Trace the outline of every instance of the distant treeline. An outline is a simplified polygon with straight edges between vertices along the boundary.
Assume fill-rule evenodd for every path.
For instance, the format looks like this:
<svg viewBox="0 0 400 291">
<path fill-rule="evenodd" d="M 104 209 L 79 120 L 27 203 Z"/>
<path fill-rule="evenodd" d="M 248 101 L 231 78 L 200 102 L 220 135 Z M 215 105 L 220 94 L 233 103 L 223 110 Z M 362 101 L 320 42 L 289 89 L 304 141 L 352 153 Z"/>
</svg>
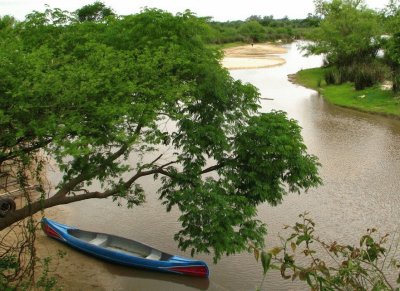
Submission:
<svg viewBox="0 0 400 291">
<path fill-rule="evenodd" d="M 308 17 L 304 19 L 290 19 L 286 17 L 280 19 L 276 19 L 272 16 L 251 16 L 244 21 L 239 20 L 235 21 L 222 22 L 210 21 L 209 23 L 213 30 L 211 42 L 215 44 L 220 44 L 236 42 L 254 42 L 275 41 L 279 40 L 286 41 L 291 41 L 295 39 L 304 38 L 317 27 L 319 26 L 321 19 L 317 16 L 308 13 Z"/>
</svg>

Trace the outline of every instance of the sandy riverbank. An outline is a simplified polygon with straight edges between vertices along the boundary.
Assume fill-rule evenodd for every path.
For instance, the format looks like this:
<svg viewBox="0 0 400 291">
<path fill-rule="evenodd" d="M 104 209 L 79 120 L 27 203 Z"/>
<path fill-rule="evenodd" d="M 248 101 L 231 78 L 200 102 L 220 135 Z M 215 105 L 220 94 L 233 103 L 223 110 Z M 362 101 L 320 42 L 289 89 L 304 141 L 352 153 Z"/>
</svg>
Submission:
<svg viewBox="0 0 400 291">
<path fill-rule="evenodd" d="M 113 281 L 115 276 L 108 271 L 104 262 L 78 252 L 59 242 L 46 236 L 40 228 L 36 231 L 36 240 L 35 247 L 39 258 L 43 259 L 47 257 L 51 257 L 52 261 L 50 265 L 50 276 L 57 278 L 59 285 L 64 290 L 120 290 Z M 8 195 L 14 199 L 17 209 L 24 207 L 26 203 L 18 184 L 15 184 L 15 173 L 12 165 L 5 168 L 3 164 L 2 172 L 8 174 L 1 177 L 0 182 L 0 196 Z M 44 211 L 44 215 L 49 218 L 65 224 L 71 224 L 71 219 L 74 215 L 73 208 L 67 205 L 61 205 L 55 207 L 49 208 Z M 22 241 L 24 232 L 21 228 L 23 224 L 19 223 L 10 228 L 0 231 L 0 238 L 4 252 L 8 246 L 16 245 L 15 240 Z M 32 186 L 29 194 L 33 200 L 38 199 L 38 193 L 34 191 Z M 44 176 L 44 186 L 47 191 L 51 192 L 51 185 Z M 38 223 L 42 217 L 41 213 L 34 214 L 34 218 Z M 40 263 L 37 266 L 36 276 L 41 276 Z M 61 259 L 58 256 L 59 251 L 65 252 L 66 256 Z M 36 185 L 33 179 L 29 184 Z"/>
<path fill-rule="evenodd" d="M 224 50 L 224 54 L 225 56 L 221 64 L 226 68 L 230 70 L 239 69 L 246 69 L 261 68 L 277 66 L 284 64 L 287 61 L 277 55 L 283 54 L 288 51 L 283 47 L 271 44 L 256 44 L 252 45 L 246 45 L 230 48 Z"/>
<path fill-rule="evenodd" d="M 37 234 L 36 247 L 40 258 L 53 257 L 52 266 L 55 271 L 50 274 L 56 277 L 60 286 L 65 290 L 120 290 L 114 282 L 115 276 L 107 270 L 104 262 L 95 258 L 77 251 L 57 241 L 46 236 L 40 229 Z M 45 216 L 65 224 L 70 224 L 70 219 L 74 213 L 70 206 L 56 206 L 45 210 Z M 66 256 L 61 259 L 57 258 L 57 253 L 60 251 L 66 252 Z"/>
<path fill-rule="evenodd" d="M 108 271 L 106 264 L 102 261 L 77 251 L 45 235 L 39 227 L 36 233 L 36 241 L 35 246 L 38 258 L 43 259 L 47 257 L 51 257 L 50 269 L 49 276 L 57 279 L 59 287 L 63 290 L 93 290 L 97 291 L 114 290 L 124 290 L 115 283 L 115 276 Z M 68 206 L 57 206 L 45 210 L 45 216 L 49 218 L 70 225 L 69 221 L 73 214 L 73 210 Z M 0 232 L 1 243 L 5 247 L 9 245 L 15 245 L 14 240 L 21 240 L 24 232 L 21 230 L 22 224 L 17 224 L 11 229 L 6 229 Z M 40 263 L 36 267 L 36 276 L 40 276 L 41 272 Z M 35 215 L 35 219 L 38 223 L 42 217 L 40 213 Z M 59 258 L 58 254 L 60 251 L 66 254 L 63 258 Z"/>
</svg>

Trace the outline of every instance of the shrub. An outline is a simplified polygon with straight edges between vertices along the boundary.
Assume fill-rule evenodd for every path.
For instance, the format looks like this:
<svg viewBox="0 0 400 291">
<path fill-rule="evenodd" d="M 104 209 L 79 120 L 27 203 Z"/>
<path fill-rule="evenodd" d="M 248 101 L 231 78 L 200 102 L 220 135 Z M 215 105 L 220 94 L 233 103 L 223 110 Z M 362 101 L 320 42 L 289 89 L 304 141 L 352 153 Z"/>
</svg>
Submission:
<svg viewBox="0 0 400 291">
<path fill-rule="evenodd" d="M 325 80 L 328 85 L 334 85 L 341 84 L 347 82 L 355 82 L 355 90 L 361 90 L 374 85 L 385 80 L 389 74 L 389 70 L 387 66 L 383 63 L 379 61 L 374 60 L 369 63 L 354 63 L 348 66 L 342 66 L 338 67 L 334 66 L 327 69 L 324 76 Z"/>
<path fill-rule="evenodd" d="M 400 92 L 400 69 L 398 70 L 396 72 L 396 70 L 391 74 L 393 74 L 392 78 L 393 84 L 393 90 L 395 93 Z"/>
<path fill-rule="evenodd" d="M 354 81 L 356 90 L 361 90 L 365 88 L 370 87 L 380 82 L 384 81 L 388 74 L 388 69 L 385 65 L 377 61 L 375 61 L 368 64 L 357 65 L 354 71 Z"/>
<path fill-rule="evenodd" d="M 398 259 L 399 234 L 395 232 L 389 240 L 389 234 L 379 235 L 376 229 L 367 229 L 366 233 L 360 237 L 359 244 L 354 245 L 342 244 L 336 241 L 328 243 L 315 234 L 315 222 L 309 217 L 307 213 L 299 215 L 300 220 L 292 226 L 285 226 L 286 232 L 285 236 L 280 236 L 281 244 L 268 251 L 264 251 L 250 245 L 248 250 L 252 250 L 257 261 L 261 258 L 264 277 L 258 290 L 261 290 L 267 272 L 272 269 L 279 270 L 283 279 L 299 280 L 304 281 L 314 291 L 338 290 L 370 290 L 374 291 L 399 290 L 400 278 L 400 263 Z M 396 282 L 394 275 L 398 278 Z"/>
<path fill-rule="evenodd" d="M 340 84 L 342 79 L 340 73 L 341 75 L 340 70 L 339 70 L 335 67 L 331 67 L 327 69 L 324 75 L 325 81 L 327 85 L 333 85 Z"/>
</svg>

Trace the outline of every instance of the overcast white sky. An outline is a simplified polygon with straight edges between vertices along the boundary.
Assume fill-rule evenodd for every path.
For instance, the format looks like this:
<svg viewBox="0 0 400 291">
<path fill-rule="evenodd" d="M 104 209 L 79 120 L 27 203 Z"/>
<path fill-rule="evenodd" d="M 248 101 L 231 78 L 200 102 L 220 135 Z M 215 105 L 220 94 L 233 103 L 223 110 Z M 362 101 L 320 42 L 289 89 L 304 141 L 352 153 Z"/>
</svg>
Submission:
<svg viewBox="0 0 400 291">
<path fill-rule="evenodd" d="M 276 18 L 280 18 L 287 16 L 292 19 L 297 18 L 305 18 L 308 13 L 314 13 L 313 0 L 179 0 L 103 0 L 102 2 L 114 9 L 120 15 L 134 14 L 140 12 L 142 7 L 157 8 L 169 11 L 173 13 L 182 12 L 187 8 L 194 12 L 199 16 L 211 16 L 216 20 L 220 21 L 235 20 L 243 20 L 252 15 L 259 15 L 263 16 L 272 15 Z M 84 5 L 93 3 L 96 0 L 0 0 L 0 15 L 12 15 L 20 20 L 24 19 L 24 16 L 34 10 L 43 11 L 46 3 L 53 8 L 59 8 L 70 11 L 74 11 Z M 388 0 L 365 0 L 369 7 L 381 9 L 388 3 Z"/>
</svg>

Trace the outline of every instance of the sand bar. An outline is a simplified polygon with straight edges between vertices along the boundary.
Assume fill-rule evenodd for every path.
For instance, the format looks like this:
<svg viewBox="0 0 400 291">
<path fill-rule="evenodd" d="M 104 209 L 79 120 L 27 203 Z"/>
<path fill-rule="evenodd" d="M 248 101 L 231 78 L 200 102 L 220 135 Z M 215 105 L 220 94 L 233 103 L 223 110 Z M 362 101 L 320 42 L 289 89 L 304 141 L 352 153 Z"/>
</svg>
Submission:
<svg viewBox="0 0 400 291">
<path fill-rule="evenodd" d="M 254 44 L 253 46 L 249 44 L 250 45 L 246 45 L 225 49 L 224 52 L 225 56 L 221 64 L 226 68 L 230 70 L 239 69 L 244 69 L 261 68 L 277 66 L 284 64 L 286 62 L 284 58 L 277 56 L 288 52 L 285 48 L 277 45 L 269 44 Z"/>
</svg>

